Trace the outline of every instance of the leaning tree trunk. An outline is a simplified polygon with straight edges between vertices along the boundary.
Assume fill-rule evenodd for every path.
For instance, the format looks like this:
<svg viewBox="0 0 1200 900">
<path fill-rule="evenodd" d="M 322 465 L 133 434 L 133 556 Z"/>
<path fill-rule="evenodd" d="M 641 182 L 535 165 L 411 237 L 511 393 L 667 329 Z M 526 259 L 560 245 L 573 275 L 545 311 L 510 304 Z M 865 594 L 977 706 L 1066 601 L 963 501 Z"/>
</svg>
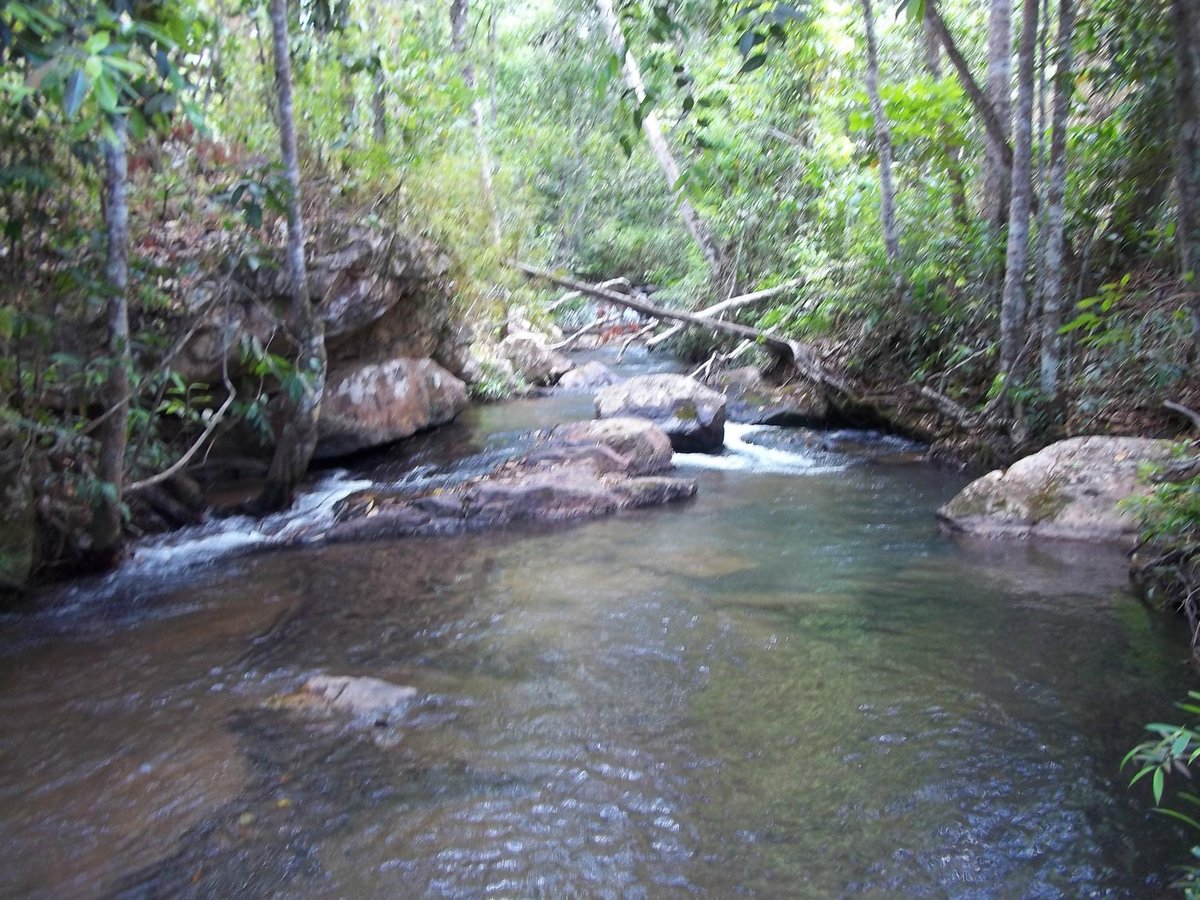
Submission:
<svg viewBox="0 0 1200 900">
<path fill-rule="evenodd" d="M 1042 293 L 1041 336 L 1041 388 L 1047 396 L 1053 398 L 1058 394 L 1063 351 L 1063 337 L 1059 332 L 1062 325 L 1064 302 L 1065 212 L 1064 205 L 1067 168 L 1067 131 L 1073 87 L 1073 43 L 1074 11 L 1073 0 L 1059 0 L 1058 48 L 1052 116 L 1052 131 L 1046 204 L 1046 231 L 1043 240 L 1042 272 L 1039 280 Z"/>
<path fill-rule="evenodd" d="M 982 194 L 985 218 L 994 229 L 1004 225 L 1010 201 L 1011 179 L 1011 156 L 1006 159 L 1005 146 L 1012 136 L 1012 24 L 1013 0 L 991 0 L 987 43 L 986 94 L 997 119 L 1003 140 L 999 140 L 989 131 L 986 136 Z"/>
<path fill-rule="evenodd" d="M 323 322 L 310 301 L 304 254 L 304 232 L 301 211 L 301 190 L 295 126 L 287 18 L 287 0 L 270 0 L 270 5 L 280 125 L 281 152 L 288 186 L 286 270 L 291 294 L 289 327 L 298 347 L 295 366 L 297 390 L 285 392 L 285 421 L 278 439 L 259 506 L 264 509 L 279 509 L 291 503 L 296 487 L 311 461 L 318 437 L 318 419 L 326 372 L 326 359 Z"/>
<path fill-rule="evenodd" d="M 497 246 L 501 243 L 501 234 L 499 226 L 499 212 L 494 191 L 494 165 L 485 129 L 483 105 L 476 93 L 476 80 L 474 68 L 467 54 L 467 43 L 466 39 L 469 14 L 469 0 L 451 0 L 450 9 L 452 51 L 462 59 L 462 74 L 465 84 L 472 95 L 471 108 L 472 127 L 476 138 L 480 159 L 482 188 L 491 212 L 491 229 L 493 244 Z"/>
<path fill-rule="evenodd" d="M 1007 375 L 1013 375 L 1024 338 L 1027 298 L 1025 286 L 1032 200 L 1032 137 L 1035 66 L 1039 0 L 1023 0 L 1023 16 L 1019 55 L 1019 65 L 1013 153 L 1012 186 L 1009 213 L 1009 228 L 1004 286 L 1001 304 L 1001 370 Z"/>
<path fill-rule="evenodd" d="M 866 87 L 873 118 L 879 160 L 882 228 L 888 263 L 896 286 L 907 299 L 900 268 L 899 226 L 897 220 L 892 165 L 892 146 L 889 125 L 879 91 L 879 70 L 874 18 L 870 0 L 862 0 L 867 50 Z"/>
<path fill-rule="evenodd" d="M 1177 175 L 1178 205 L 1177 238 L 1180 256 L 1181 274 L 1185 281 L 1188 294 L 1194 341 L 1200 353 L 1200 13 L 1194 0 L 1174 0 L 1174 18 L 1177 74 L 1176 93 L 1177 115 Z"/>
<path fill-rule="evenodd" d="M 964 231 L 970 227 L 970 216 L 967 201 L 966 178 L 959 149 L 951 138 L 948 123 L 943 118 L 939 124 L 939 130 L 946 159 L 946 173 L 951 185 L 950 192 L 951 205 L 954 219 Z M 922 25 L 923 50 L 925 66 L 930 76 L 940 80 L 942 76 L 940 53 L 940 44 L 929 18 L 924 18 Z"/>
<path fill-rule="evenodd" d="M 106 281 L 110 294 L 108 304 L 108 341 L 109 371 L 105 394 L 107 410 L 98 437 L 100 446 L 97 473 L 100 485 L 94 505 L 90 534 L 91 543 L 90 552 L 97 564 L 106 565 L 114 561 L 120 550 L 122 537 L 122 499 L 124 480 L 124 461 L 127 442 L 130 393 L 130 340 L 128 306 L 128 267 L 129 215 L 127 199 L 127 126 L 123 117 L 113 117 L 111 137 L 104 142 L 103 152 L 105 164 L 104 201 L 107 235 Z"/>
<path fill-rule="evenodd" d="M 708 263 L 714 279 L 719 279 L 724 269 L 723 257 L 708 227 L 688 200 L 679 195 L 680 169 L 671 151 L 655 111 L 651 108 L 641 119 L 642 130 L 649 146 L 667 182 L 669 189 L 676 197 L 678 210 L 686 228 Z M 594 0 L 612 51 L 622 62 L 622 71 L 625 82 L 639 105 L 646 101 L 646 91 L 640 68 L 632 53 L 628 49 L 620 23 L 611 0 Z"/>
</svg>

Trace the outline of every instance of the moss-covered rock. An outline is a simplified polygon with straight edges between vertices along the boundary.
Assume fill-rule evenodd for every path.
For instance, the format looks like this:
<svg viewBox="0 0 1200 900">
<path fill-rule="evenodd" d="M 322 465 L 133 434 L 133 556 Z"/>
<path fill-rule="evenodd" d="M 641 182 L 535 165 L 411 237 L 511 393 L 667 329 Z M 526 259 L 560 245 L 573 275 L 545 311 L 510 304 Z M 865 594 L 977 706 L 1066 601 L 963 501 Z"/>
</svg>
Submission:
<svg viewBox="0 0 1200 900">
<path fill-rule="evenodd" d="M 1006 470 L 996 470 L 971 483 L 939 511 L 941 521 L 952 530 L 992 537 L 1041 537 L 1099 542 L 1114 541 L 1133 543 L 1137 530 L 1137 523 L 1122 501 L 1150 491 L 1138 476 L 1143 462 L 1160 463 L 1172 458 L 1171 442 L 1139 438 L 1094 436 L 1067 439 L 1021 460 Z"/>
</svg>

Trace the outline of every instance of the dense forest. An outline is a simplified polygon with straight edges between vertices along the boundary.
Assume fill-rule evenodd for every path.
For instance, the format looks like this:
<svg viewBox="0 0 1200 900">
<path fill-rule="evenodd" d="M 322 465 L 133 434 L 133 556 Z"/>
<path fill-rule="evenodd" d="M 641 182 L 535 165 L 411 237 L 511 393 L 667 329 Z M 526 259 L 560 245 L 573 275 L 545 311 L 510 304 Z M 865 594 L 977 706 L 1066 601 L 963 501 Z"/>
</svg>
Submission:
<svg viewBox="0 0 1200 900">
<path fill-rule="evenodd" d="M 222 512 L 261 517 L 291 506 L 311 470 L 398 437 L 381 425 L 344 425 L 346 396 L 421 393 L 426 408 L 410 416 L 404 436 L 452 419 L 468 401 L 493 402 L 553 381 L 500 349 L 514 331 L 553 334 L 554 351 L 598 335 L 676 355 L 712 384 L 737 365 L 819 398 L 827 424 L 858 424 L 926 442 L 943 464 L 976 468 L 1006 465 L 1064 438 L 1098 434 L 1178 439 L 1180 461 L 1143 474 L 1159 485 L 1137 505 L 1144 537 L 1136 562 L 1147 594 L 1178 604 L 1200 636 L 1200 475 L 1186 442 L 1200 415 L 1200 10 L 1194 0 L 798 0 L 443 0 L 201 0 L 194 2 L 9 0 L 0 9 L 0 485 L 7 513 L 0 529 L 0 588 L 7 597 L 47 581 L 117 566 L 135 540 Z M 1142 746 L 1138 758 L 1161 800 L 1165 774 L 1200 742 L 1196 732 L 1163 726 L 1162 742 Z"/>
</svg>

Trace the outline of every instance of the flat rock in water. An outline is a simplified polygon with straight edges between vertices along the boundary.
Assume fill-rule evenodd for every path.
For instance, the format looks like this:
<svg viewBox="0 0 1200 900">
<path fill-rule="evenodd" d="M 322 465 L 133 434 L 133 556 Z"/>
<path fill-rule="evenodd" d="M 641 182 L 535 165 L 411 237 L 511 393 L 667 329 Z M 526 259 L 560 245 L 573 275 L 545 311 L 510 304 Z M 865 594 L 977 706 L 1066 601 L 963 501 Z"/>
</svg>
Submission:
<svg viewBox="0 0 1200 900">
<path fill-rule="evenodd" d="M 345 713 L 360 719 L 369 719 L 374 724 L 387 724 L 402 716 L 418 694 L 414 687 L 397 685 L 370 676 L 338 676 L 321 674 L 310 678 L 299 692 L 276 698 L 268 705 L 278 708 L 295 709 L 325 713 Z"/>
<path fill-rule="evenodd" d="M 552 431 L 552 440 L 559 440 L 570 443 L 598 443 L 628 458 L 629 462 L 625 472 L 631 475 L 649 475 L 671 468 L 673 452 L 670 438 L 649 420 L 631 417 L 616 417 L 605 419 L 565 424 L 557 427 Z"/>
<path fill-rule="evenodd" d="M 613 384 L 620 383 L 624 379 L 602 363 L 593 360 L 569 371 L 559 379 L 558 386 L 564 388 L 581 389 L 606 387 Z"/>
<path fill-rule="evenodd" d="M 726 401 L 725 396 L 684 375 L 668 373 L 633 377 L 600 391 L 595 401 L 599 418 L 634 417 L 649 419 L 666 432 L 677 452 L 718 452 L 723 448 Z"/>
<path fill-rule="evenodd" d="M 324 535 L 328 540 L 339 541 L 457 533 L 521 521 L 556 521 L 594 517 L 632 508 L 663 504 L 694 496 L 696 483 L 683 479 L 640 475 L 650 469 L 657 470 L 669 441 L 649 422 L 626 424 L 627 431 L 614 427 L 614 433 L 639 442 L 627 455 L 595 437 L 565 441 L 560 435 L 530 451 L 525 457 L 507 463 L 488 474 L 454 487 L 418 493 L 370 490 L 349 495 L 335 509 L 335 523 Z"/>
<path fill-rule="evenodd" d="M 989 537 L 1038 537 L 1097 542 L 1119 541 L 1133 543 L 1138 525 L 1132 513 L 1119 504 L 1126 499 L 1148 494 L 1151 486 L 1140 481 L 1138 472 L 1143 463 L 1165 463 L 1174 456 L 1171 442 L 1156 439 L 1092 436 L 1063 440 L 1015 463 L 1008 470 L 996 470 L 971 483 L 937 513 L 942 523 L 953 530 Z"/>
</svg>

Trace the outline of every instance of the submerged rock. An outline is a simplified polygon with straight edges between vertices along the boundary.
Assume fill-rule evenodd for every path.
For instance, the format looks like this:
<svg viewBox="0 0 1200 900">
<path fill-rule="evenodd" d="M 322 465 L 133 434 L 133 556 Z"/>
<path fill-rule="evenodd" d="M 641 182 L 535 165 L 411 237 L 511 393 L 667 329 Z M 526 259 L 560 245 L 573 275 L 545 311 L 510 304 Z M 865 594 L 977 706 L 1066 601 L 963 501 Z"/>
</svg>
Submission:
<svg viewBox="0 0 1200 900">
<path fill-rule="evenodd" d="M 675 450 L 681 452 L 718 452 L 723 448 L 726 398 L 687 376 L 676 374 L 656 374 L 634 377 L 600 391 L 595 400 L 598 417 L 605 418 L 634 416 L 651 420 L 668 435 Z"/>
<path fill-rule="evenodd" d="M 399 358 L 376 364 L 365 364 L 340 369 L 330 375 L 320 408 L 319 439 L 315 455 L 319 459 L 326 459 L 393 442 L 418 432 L 453 420 L 468 404 L 467 390 L 463 382 L 429 359 Z"/>
<path fill-rule="evenodd" d="M 710 386 L 725 393 L 728 399 L 727 416 L 729 421 L 738 423 L 800 427 L 819 426 L 827 422 L 830 412 L 828 400 L 811 382 L 803 381 L 780 385 L 770 383 L 756 367 L 748 366 L 719 373 L 707 382 Z"/>
<path fill-rule="evenodd" d="M 321 674 L 310 678 L 298 692 L 273 698 L 267 704 L 274 708 L 308 711 L 325 714 L 344 713 L 360 719 L 368 720 L 377 725 L 386 725 L 403 715 L 417 695 L 417 690 L 413 687 L 397 685 L 377 678 L 365 676 L 338 676 Z"/>
<path fill-rule="evenodd" d="M 572 363 L 566 356 L 550 348 L 547 341 L 542 335 L 529 331 L 513 331 L 500 342 L 497 349 L 499 354 L 510 362 L 519 375 L 530 384 L 543 386 L 553 384 L 565 373 L 572 369 Z"/>
<path fill-rule="evenodd" d="M 667 477 L 648 477 L 639 473 L 661 469 L 670 462 L 664 451 L 667 437 L 647 422 L 636 426 L 621 423 L 607 434 L 567 438 L 557 429 L 547 443 L 477 479 L 454 487 L 417 493 L 398 491 L 364 491 L 351 494 L 337 506 L 334 525 L 323 536 L 332 541 L 447 534 L 503 525 L 515 521 L 557 521 L 593 517 L 631 508 L 663 504 L 695 495 L 696 485 L 691 481 Z M 613 446 L 629 447 L 627 453 L 618 452 Z"/>
<path fill-rule="evenodd" d="M 1063 440 L 1015 463 L 1006 471 L 998 469 L 973 482 L 937 512 L 940 520 L 950 529 L 990 537 L 1039 537 L 1098 542 L 1134 540 L 1138 529 L 1134 515 L 1120 504 L 1122 500 L 1149 493 L 1151 487 L 1138 479 L 1138 468 L 1144 463 L 1163 463 L 1173 457 L 1172 444 L 1167 441 L 1141 438 L 1092 436 Z"/>
<path fill-rule="evenodd" d="M 619 383 L 625 380 L 602 363 L 593 360 L 571 370 L 562 376 L 557 384 L 561 387 L 575 389 L 600 388 Z"/>
</svg>

